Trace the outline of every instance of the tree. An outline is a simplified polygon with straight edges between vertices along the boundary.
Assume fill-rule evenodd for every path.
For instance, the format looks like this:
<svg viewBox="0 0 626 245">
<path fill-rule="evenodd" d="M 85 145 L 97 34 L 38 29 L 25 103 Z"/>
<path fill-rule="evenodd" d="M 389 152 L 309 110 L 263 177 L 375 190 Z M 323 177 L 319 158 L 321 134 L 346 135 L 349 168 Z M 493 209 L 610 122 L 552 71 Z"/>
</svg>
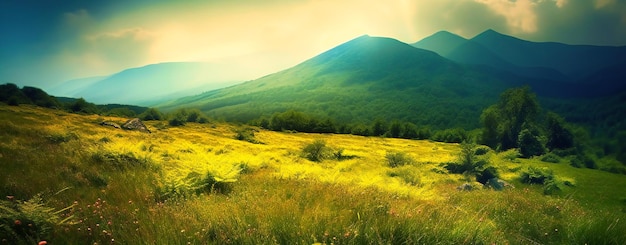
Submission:
<svg viewBox="0 0 626 245">
<path fill-rule="evenodd" d="M 59 103 L 56 99 L 50 96 L 44 91 L 38 88 L 34 87 L 24 86 L 22 89 L 23 94 L 31 100 L 35 105 L 43 107 L 52 108 L 58 107 Z"/>
<path fill-rule="evenodd" d="M 492 105 L 483 111 L 480 118 L 483 125 L 483 130 L 481 135 L 481 139 L 482 143 L 494 149 L 498 147 L 500 141 L 499 124 L 498 109 L 496 105 Z"/>
<path fill-rule="evenodd" d="M 547 141 L 546 145 L 550 150 L 559 149 L 565 149 L 570 148 L 574 146 L 574 137 L 572 131 L 566 127 L 564 120 L 560 116 L 553 112 L 549 112 L 546 117 L 547 131 Z"/>
<path fill-rule="evenodd" d="M 404 123 L 403 128 L 402 126 L 403 131 L 401 135 L 402 138 L 409 139 L 416 139 L 419 137 L 418 132 L 418 128 L 415 124 L 408 122 L 406 123 Z"/>
<path fill-rule="evenodd" d="M 387 127 L 386 122 L 382 119 L 377 119 L 373 122 L 371 132 L 373 136 L 383 136 L 387 131 Z"/>
<path fill-rule="evenodd" d="M 163 114 L 156 109 L 154 108 L 150 108 L 146 110 L 146 111 L 139 115 L 139 119 L 140 118 L 145 121 L 154 120 L 162 120 L 163 118 Z"/>
<path fill-rule="evenodd" d="M 403 127 L 402 123 L 397 120 L 393 120 L 389 127 L 389 131 L 388 132 L 390 137 L 394 138 L 398 138 L 400 137 L 402 132 L 403 132 Z"/>
<path fill-rule="evenodd" d="M 98 110 L 95 104 L 87 102 L 84 98 L 80 98 L 75 101 L 69 105 L 69 109 L 71 112 L 78 113 L 82 113 L 93 114 L 97 113 Z"/>
<path fill-rule="evenodd" d="M 544 148 L 541 142 L 537 133 L 530 129 L 524 128 L 520 133 L 518 137 L 518 143 L 519 151 L 522 157 L 527 158 L 540 155 L 544 153 Z"/>
<path fill-rule="evenodd" d="M 169 121 L 169 125 L 172 126 L 182 126 L 186 123 L 188 118 L 188 114 L 186 109 L 179 109 L 172 115 Z"/>
<path fill-rule="evenodd" d="M 535 94 L 531 93 L 530 88 L 526 87 L 509 89 L 503 92 L 498 103 L 489 107 L 482 112 L 481 121 L 483 125 L 483 130 L 481 139 L 483 143 L 491 147 L 498 147 L 502 150 L 518 147 L 518 138 L 524 124 L 530 127 L 535 126 L 537 117 L 541 110 L 539 103 L 536 98 Z"/>
</svg>

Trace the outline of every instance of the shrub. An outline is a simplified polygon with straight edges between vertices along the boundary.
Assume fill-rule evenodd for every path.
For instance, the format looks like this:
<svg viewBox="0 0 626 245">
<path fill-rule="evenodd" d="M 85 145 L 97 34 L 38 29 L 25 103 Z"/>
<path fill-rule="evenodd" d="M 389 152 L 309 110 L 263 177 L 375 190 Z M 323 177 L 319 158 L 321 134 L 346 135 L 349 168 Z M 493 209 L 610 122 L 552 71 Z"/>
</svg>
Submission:
<svg viewBox="0 0 626 245">
<path fill-rule="evenodd" d="M 487 167 L 481 171 L 479 171 L 476 175 L 476 181 L 482 184 L 485 184 L 491 179 L 499 177 L 497 171 L 498 170 L 494 167 L 490 166 L 491 167 Z"/>
<path fill-rule="evenodd" d="M 323 140 L 319 139 L 314 141 L 314 142 L 303 147 L 302 152 L 303 157 L 307 158 L 308 160 L 316 162 L 320 162 L 329 157 L 332 150 L 328 147 L 326 146 L 326 142 Z"/>
<path fill-rule="evenodd" d="M 560 161 L 560 158 L 556 155 L 552 153 L 549 153 L 542 156 L 540 160 L 544 162 L 557 163 L 561 162 Z"/>
<path fill-rule="evenodd" d="M 255 135 L 254 134 L 255 130 L 251 128 L 240 128 L 236 130 L 235 129 L 236 136 L 235 134 L 235 139 L 245 141 L 256 144 L 262 143 L 255 139 Z"/>
<path fill-rule="evenodd" d="M 518 162 L 520 161 L 516 159 L 520 156 L 520 155 L 518 151 L 515 149 L 511 149 L 501 154 L 504 155 L 501 157 L 505 160 L 512 162 Z"/>
<path fill-rule="evenodd" d="M 487 146 L 477 146 L 474 151 L 474 155 L 479 156 L 487 154 L 487 153 L 492 149 Z"/>
<path fill-rule="evenodd" d="M 538 136 L 529 129 L 524 129 L 519 133 L 518 140 L 518 144 L 520 153 L 522 157 L 527 158 L 533 156 L 537 156 L 543 154 L 545 150 Z"/>
<path fill-rule="evenodd" d="M 444 167 L 451 173 L 470 175 L 475 175 L 483 171 L 489 163 L 487 160 L 477 160 L 475 153 L 476 144 L 462 142 L 461 147 L 461 151 L 459 154 L 457 162 L 446 163 Z"/>
<path fill-rule="evenodd" d="M 587 156 L 582 154 L 578 154 L 578 155 L 570 160 L 570 165 L 577 168 L 580 168 L 584 166 L 584 167 L 592 169 L 597 169 L 598 167 L 595 161 L 591 158 Z"/>
<path fill-rule="evenodd" d="M 34 244 L 53 233 L 55 227 L 65 224 L 74 217 L 70 216 L 62 220 L 60 214 L 74 206 L 72 206 L 59 210 L 49 207 L 44 203 L 40 194 L 39 194 L 26 201 L 14 200 L 5 201 L 0 199 L 0 241 L 11 241 L 12 244 Z"/>
<path fill-rule="evenodd" d="M 414 161 L 410 156 L 403 152 L 387 152 L 385 157 L 386 157 L 387 162 L 388 166 L 393 168 L 401 166 L 413 164 L 415 162 Z"/>
<path fill-rule="evenodd" d="M 563 157 L 573 155 L 577 155 L 577 149 L 573 147 L 572 148 L 564 149 L 555 149 L 550 152 L 560 157 Z"/>
<path fill-rule="evenodd" d="M 554 175 L 551 169 L 534 167 L 531 166 L 521 173 L 521 180 L 523 183 L 532 184 L 542 184 L 542 185 L 547 182 L 546 181 L 554 179 Z"/>
<path fill-rule="evenodd" d="M 157 110 L 158 109 L 153 108 L 149 108 L 144 112 L 139 115 L 139 118 L 144 121 L 155 120 L 161 120 L 164 118 L 162 113 Z"/>
<path fill-rule="evenodd" d="M 184 126 L 186 121 L 185 118 L 177 115 L 174 115 L 174 117 L 168 121 L 170 126 Z"/>
</svg>

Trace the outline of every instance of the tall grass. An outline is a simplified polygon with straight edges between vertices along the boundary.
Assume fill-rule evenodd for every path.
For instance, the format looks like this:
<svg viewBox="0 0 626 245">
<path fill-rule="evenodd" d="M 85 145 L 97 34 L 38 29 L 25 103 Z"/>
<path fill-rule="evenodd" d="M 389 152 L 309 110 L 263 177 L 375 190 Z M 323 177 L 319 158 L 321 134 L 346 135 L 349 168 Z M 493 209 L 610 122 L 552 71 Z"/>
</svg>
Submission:
<svg viewBox="0 0 626 245">
<path fill-rule="evenodd" d="M 56 244 L 306 244 L 531 244 L 618 244 L 626 239 L 622 198 L 626 198 L 621 188 L 626 182 L 622 175 L 541 162 L 537 159 L 509 159 L 507 154 L 486 153 L 484 157 L 489 159 L 504 179 L 518 187 L 499 192 L 489 190 L 458 192 L 455 187 L 464 181 L 463 175 L 440 172 L 440 164 L 454 160 L 460 151 L 458 145 L 419 141 L 338 135 L 294 134 L 263 131 L 255 132 L 255 139 L 265 144 L 254 144 L 236 139 L 236 130 L 228 124 L 219 124 L 214 127 L 193 123 L 148 134 L 97 126 L 98 121 L 116 119 L 74 115 L 28 107 L 0 107 L 0 134 L 0 197 L 9 196 L 18 200 L 30 200 L 42 192 L 47 210 L 64 210 L 52 219 L 65 221 L 52 226 L 50 231 L 27 242 L 43 239 Z M 563 180 L 576 180 L 576 186 L 564 188 L 558 195 L 544 195 L 541 186 L 523 184 L 519 176 L 527 166 L 542 167 L 548 166 Z M 311 162 L 301 157 L 302 146 L 319 139 L 341 149 L 348 158 Z M 414 163 L 390 167 L 386 157 L 387 152 L 404 152 Z M 10 219 L 1 221 L 13 226 L 15 221 Z M 0 244 L 16 244 L 7 240 Z"/>
</svg>

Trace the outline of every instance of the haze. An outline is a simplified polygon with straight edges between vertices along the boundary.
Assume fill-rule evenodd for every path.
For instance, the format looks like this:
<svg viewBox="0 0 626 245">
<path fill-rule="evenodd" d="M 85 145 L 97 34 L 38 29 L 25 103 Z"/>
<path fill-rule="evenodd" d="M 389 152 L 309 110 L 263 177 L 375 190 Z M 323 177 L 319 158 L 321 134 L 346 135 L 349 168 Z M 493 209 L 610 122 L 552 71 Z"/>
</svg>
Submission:
<svg viewBox="0 0 626 245">
<path fill-rule="evenodd" d="M 551 41 L 572 44 L 611 45 L 620 46 L 626 44 L 626 2 L 619 0 L 442 0 L 388 1 L 362 0 L 328 1 L 324 0 L 310 1 L 277 0 L 267 1 L 240 0 L 236 1 L 93 1 L 10 1 L 0 2 L 0 81 L 47 88 L 71 79 L 110 74 L 129 68 L 164 62 L 197 61 L 225 64 L 242 64 L 246 69 L 221 71 L 227 73 L 237 72 L 237 79 L 248 80 L 288 68 L 346 41 L 363 34 L 391 37 L 406 42 L 415 42 L 440 30 L 447 30 L 466 37 L 471 37 L 487 29 L 534 41 Z"/>
</svg>

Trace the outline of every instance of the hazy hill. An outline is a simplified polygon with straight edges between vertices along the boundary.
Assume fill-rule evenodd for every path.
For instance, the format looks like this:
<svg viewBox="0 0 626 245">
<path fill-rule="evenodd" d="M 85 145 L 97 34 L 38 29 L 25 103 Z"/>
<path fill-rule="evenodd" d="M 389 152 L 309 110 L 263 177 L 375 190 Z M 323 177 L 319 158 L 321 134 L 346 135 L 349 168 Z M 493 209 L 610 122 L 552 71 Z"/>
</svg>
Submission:
<svg viewBox="0 0 626 245">
<path fill-rule="evenodd" d="M 462 37 L 452 33 L 445 31 L 440 31 L 428 37 L 427 37 L 416 43 L 412 44 L 415 47 L 428 50 L 435 52 L 444 57 L 448 57 L 451 52 L 460 46 L 466 43 L 468 40 Z"/>
<path fill-rule="evenodd" d="M 570 45 L 552 42 L 532 42 L 501 34 L 492 30 L 488 30 L 471 39 L 471 40 L 481 44 L 485 47 L 509 62 L 519 66 L 552 68 L 570 77 L 575 80 L 580 80 L 604 68 L 622 63 L 626 60 L 626 46 L 618 47 L 602 46 L 580 45 Z"/>
<path fill-rule="evenodd" d="M 48 89 L 48 92 L 57 96 L 76 97 L 80 97 L 78 93 L 92 85 L 98 82 L 107 78 L 107 76 L 93 76 L 95 77 L 80 78 L 67 81 Z"/>
<path fill-rule="evenodd" d="M 449 59 L 459 63 L 484 65 L 514 73 L 521 76 L 567 82 L 584 83 L 589 81 L 589 76 L 595 76 L 599 72 L 622 63 L 626 60 L 626 47 L 593 46 L 589 45 L 570 45 L 552 42 L 532 42 L 501 34 L 492 30 L 488 30 L 468 40 L 453 34 L 444 31 L 436 33 L 413 44 L 414 47 L 422 48 L 436 52 Z M 612 83 L 621 83 L 617 79 Z"/>
<path fill-rule="evenodd" d="M 180 107 L 197 107 L 210 115 L 227 119 L 245 121 L 261 116 L 292 109 L 299 110 L 318 115 L 329 116 L 339 121 L 346 122 L 370 121 L 376 118 L 396 119 L 443 127 L 477 125 L 480 110 L 497 99 L 498 94 L 508 87 L 522 85 L 526 79 L 515 77 L 510 74 L 492 72 L 461 65 L 444 58 L 433 52 L 417 48 L 390 38 L 361 36 L 327 51 L 292 68 L 252 81 L 231 87 L 179 99 L 161 106 L 165 109 Z"/>
<path fill-rule="evenodd" d="M 224 87 L 229 86 L 241 81 L 239 75 L 234 72 L 223 72 L 233 70 L 233 67 L 229 66 L 196 62 L 174 62 L 149 65 L 142 67 L 127 69 L 115 74 L 100 79 L 92 78 L 74 80 L 61 85 L 57 89 L 53 90 L 53 94 L 84 98 L 95 103 L 103 104 L 110 103 L 121 103 L 128 104 L 149 105 L 159 102 Z"/>
</svg>

